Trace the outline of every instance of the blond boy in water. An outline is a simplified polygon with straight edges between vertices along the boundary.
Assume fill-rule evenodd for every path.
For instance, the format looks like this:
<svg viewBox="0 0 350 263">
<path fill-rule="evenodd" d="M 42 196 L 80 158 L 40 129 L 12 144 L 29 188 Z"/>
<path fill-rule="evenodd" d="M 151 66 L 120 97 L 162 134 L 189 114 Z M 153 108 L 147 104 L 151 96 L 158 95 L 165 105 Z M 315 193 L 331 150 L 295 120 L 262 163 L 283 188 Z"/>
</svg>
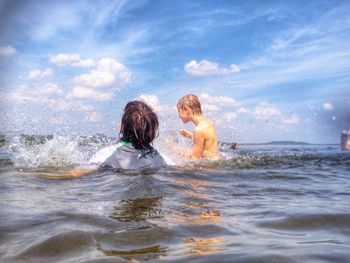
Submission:
<svg viewBox="0 0 350 263">
<path fill-rule="evenodd" d="M 201 105 L 199 100 L 197 96 L 189 94 L 180 98 L 177 104 L 177 108 L 179 116 L 184 123 L 193 122 L 196 126 L 193 133 L 190 132 L 185 129 L 180 129 L 180 134 L 188 138 L 193 140 L 193 146 L 191 152 L 187 154 L 189 158 L 194 159 L 211 159 L 218 160 L 220 157 L 218 149 L 218 145 L 216 132 L 213 123 L 202 114 Z"/>
</svg>

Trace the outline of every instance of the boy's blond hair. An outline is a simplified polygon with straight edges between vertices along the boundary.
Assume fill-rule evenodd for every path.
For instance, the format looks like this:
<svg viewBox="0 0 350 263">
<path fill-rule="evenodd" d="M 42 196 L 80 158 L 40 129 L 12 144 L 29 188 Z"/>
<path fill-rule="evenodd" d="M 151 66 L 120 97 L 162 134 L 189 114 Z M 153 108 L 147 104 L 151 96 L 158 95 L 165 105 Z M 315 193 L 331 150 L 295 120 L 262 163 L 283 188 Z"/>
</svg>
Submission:
<svg viewBox="0 0 350 263">
<path fill-rule="evenodd" d="M 199 100 L 197 96 L 192 94 L 188 94 L 180 98 L 177 104 L 178 108 L 183 109 L 185 109 L 186 106 L 190 108 L 193 112 L 195 114 L 202 114 L 201 105 Z"/>
</svg>

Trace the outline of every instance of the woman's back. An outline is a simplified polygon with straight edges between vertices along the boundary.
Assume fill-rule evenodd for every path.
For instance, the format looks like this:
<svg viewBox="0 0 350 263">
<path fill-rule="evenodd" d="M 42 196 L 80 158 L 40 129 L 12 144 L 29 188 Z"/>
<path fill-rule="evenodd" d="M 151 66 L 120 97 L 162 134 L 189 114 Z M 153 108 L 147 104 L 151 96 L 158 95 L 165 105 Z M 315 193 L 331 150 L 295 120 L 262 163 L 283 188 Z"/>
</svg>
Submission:
<svg viewBox="0 0 350 263">
<path fill-rule="evenodd" d="M 146 169 L 154 169 L 162 167 L 166 164 L 163 158 L 156 149 L 151 146 L 145 149 L 136 149 L 131 143 L 127 142 L 120 142 L 113 153 L 108 157 L 104 160 L 100 166 L 103 170 L 105 168 L 115 170 Z"/>
</svg>

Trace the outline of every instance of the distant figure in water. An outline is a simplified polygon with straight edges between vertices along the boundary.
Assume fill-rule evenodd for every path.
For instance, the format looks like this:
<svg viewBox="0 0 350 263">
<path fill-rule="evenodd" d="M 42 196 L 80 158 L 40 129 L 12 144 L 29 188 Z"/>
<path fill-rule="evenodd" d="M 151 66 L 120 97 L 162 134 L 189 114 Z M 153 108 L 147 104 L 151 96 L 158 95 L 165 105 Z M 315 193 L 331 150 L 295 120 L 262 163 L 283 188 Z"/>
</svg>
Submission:
<svg viewBox="0 0 350 263">
<path fill-rule="evenodd" d="M 231 148 L 232 149 L 234 150 L 237 149 L 238 146 L 237 143 L 232 143 Z"/>
<path fill-rule="evenodd" d="M 192 122 L 197 126 L 192 133 L 184 129 L 180 129 L 180 134 L 188 138 L 193 140 L 193 146 L 191 152 L 187 154 L 185 153 L 184 155 L 192 159 L 211 159 L 216 160 L 220 159 L 218 148 L 218 144 L 216 132 L 215 128 L 212 122 L 208 119 L 202 114 L 201 105 L 199 100 L 197 96 L 189 94 L 180 98 L 177 104 L 177 108 L 179 116 L 184 123 Z"/>
<path fill-rule="evenodd" d="M 159 124 L 157 116 L 149 106 L 144 102 L 135 100 L 128 103 L 125 107 L 121 122 L 121 126 L 119 134 L 119 143 L 102 149 L 91 158 L 88 165 L 89 169 L 74 169 L 69 172 L 68 176 L 80 176 L 97 169 L 127 170 L 136 169 L 154 169 L 162 167 L 166 164 L 163 158 L 156 149 L 151 146 L 151 144 L 158 135 L 158 130 Z"/>
<path fill-rule="evenodd" d="M 345 130 L 342 132 L 341 137 L 341 149 L 344 150 L 350 150 L 350 127 L 347 131 Z"/>
</svg>

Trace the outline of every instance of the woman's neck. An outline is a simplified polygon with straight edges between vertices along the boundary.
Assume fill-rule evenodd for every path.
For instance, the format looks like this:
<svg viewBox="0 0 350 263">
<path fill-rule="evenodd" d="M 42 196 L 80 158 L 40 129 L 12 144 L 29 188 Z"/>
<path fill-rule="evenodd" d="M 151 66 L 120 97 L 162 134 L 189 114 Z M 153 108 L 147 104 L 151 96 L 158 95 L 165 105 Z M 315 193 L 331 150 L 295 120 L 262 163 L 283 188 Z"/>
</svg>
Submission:
<svg viewBox="0 0 350 263">
<path fill-rule="evenodd" d="M 124 139 L 122 139 L 121 142 L 127 144 L 131 144 L 132 142 L 132 141 Z"/>
</svg>

